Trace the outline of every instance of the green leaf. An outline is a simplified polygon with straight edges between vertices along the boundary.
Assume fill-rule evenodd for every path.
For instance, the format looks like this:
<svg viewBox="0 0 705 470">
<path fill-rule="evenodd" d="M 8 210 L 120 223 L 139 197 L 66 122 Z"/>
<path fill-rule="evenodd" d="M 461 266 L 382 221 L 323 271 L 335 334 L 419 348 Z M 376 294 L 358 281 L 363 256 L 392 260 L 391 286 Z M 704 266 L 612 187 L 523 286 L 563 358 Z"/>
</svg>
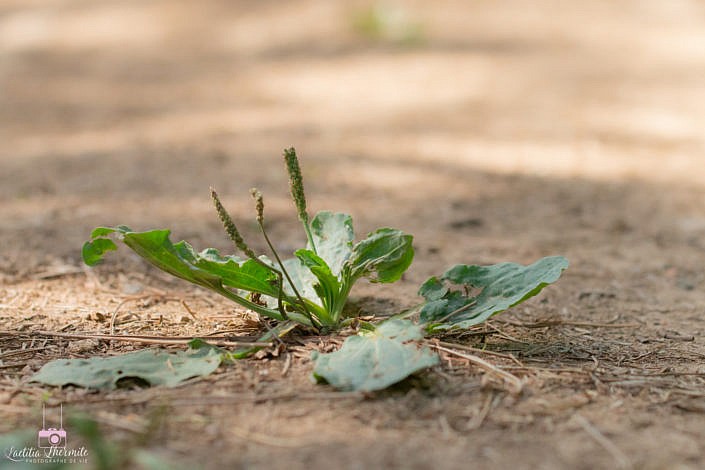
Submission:
<svg viewBox="0 0 705 470">
<path fill-rule="evenodd" d="M 150 349 L 112 357 L 95 357 L 87 359 L 61 359 L 46 363 L 30 380 L 56 386 L 71 384 L 87 388 L 104 389 L 115 389 L 119 380 L 129 378 L 137 378 L 145 381 L 153 386 L 162 385 L 172 388 L 188 378 L 208 375 L 217 369 L 221 362 L 221 353 L 216 347 L 203 347 L 172 353 L 165 350 Z"/>
<path fill-rule="evenodd" d="M 124 231 L 128 232 L 133 230 L 126 226 L 120 226 L 115 228 L 111 227 L 98 227 L 94 229 L 91 233 L 90 238 L 92 239 L 100 237 L 105 237 L 117 231 Z"/>
<path fill-rule="evenodd" d="M 289 274 L 296 288 L 303 297 L 309 299 L 313 300 L 318 298 L 314 285 L 316 284 L 317 280 L 315 276 L 303 263 L 299 258 L 291 258 L 283 261 L 284 267 Z M 284 290 L 288 295 L 293 296 L 294 292 L 289 283 L 285 279 L 284 286 Z"/>
<path fill-rule="evenodd" d="M 555 256 L 542 259 L 528 266 L 512 263 L 504 263 L 488 266 L 466 265 L 457 265 L 445 272 L 440 280 L 434 277 L 427 280 L 421 287 L 419 293 L 427 300 L 421 310 L 420 318 L 422 322 L 428 324 L 430 330 L 440 330 L 454 328 L 467 328 L 483 322 L 492 316 L 537 295 L 543 288 L 559 279 L 561 272 L 567 268 L 569 263 L 564 257 Z M 450 290 L 446 284 L 464 286 L 468 288 L 481 289 L 478 295 L 473 296 L 457 291 Z"/>
<path fill-rule="evenodd" d="M 368 235 L 368 237 L 355 245 L 350 258 L 345 265 L 349 268 L 353 278 L 370 277 L 373 282 L 389 283 L 399 280 L 413 260 L 414 252 L 412 245 L 413 237 L 399 230 L 388 228 L 381 228 Z"/>
<path fill-rule="evenodd" d="M 278 311 L 260 306 L 244 298 L 226 287 L 234 289 L 260 293 L 274 298 L 278 297 L 277 276 L 274 271 L 250 259 L 244 261 L 234 256 L 221 257 L 216 250 L 211 248 L 197 254 L 188 242 L 182 241 L 172 245 L 169 230 L 154 230 L 142 232 L 134 232 L 124 226 L 112 228 L 100 227 L 92 232 L 100 237 L 113 233 L 119 234 L 125 244 L 143 258 L 160 269 L 182 279 L 212 290 L 252 310 L 276 319 L 282 319 Z M 114 242 L 107 238 L 95 238 L 84 245 L 83 255 L 85 263 L 92 265 L 100 261 L 105 252 L 116 249 Z"/>
<path fill-rule="evenodd" d="M 275 297 L 278 295 L 277 276 L 273 271 L 252 259 L 242 260 L 235 256 L 221 256 L 216 249 L 208 248 L 197 255 L 194 265 L 203 270 L 221 277 L 223 284 L 229 287 L 245 290 L 249 292 L 257 292 Z"/>
<path fill-rule="evenodd" d="M 327 211 L 320 211 L 311 222 L 311 227 L 314 241 L 317 253 L 325 262 L 329 266 L 330 270 L 335 276 L 339 275 L 346 260 L 350 257 L 354 237 L 352 216 L 342 213 L 335 213 Z"/>
<path fill-rule="evenodd" d="M 300 261 L 310 270 L 317 280 L 313 285 L 313 287 L 327 313 L 335 312 L 337 304 L 341 297 L 341 286 L 339 280 L 331 271 L 325 261 L 310 250 L 298 250 L 295 254 Z M 328 318 L 329 319 L 320 319 L 327 323 L 331 323 L 335 324 L 336 320 Z"/>
<path fill-rule="evenodd" d="M 380 390 L 400 381 L 418 371 L 435 365 L 440 361 L 436 353 L 418 343 L 423 337 L 421 327 L 407 320 L 390 320 L 380 325 L 373 331 L 347 338 L 340 350 L 329 354 L 314 353 L 312 357 L 315 363 L 313 374 L 316 379 L 326 381 L 337 389 L 356 391 L 369 391 Z"/>
<path fill-rule="evenodd" d="M 118 250 L 116 245 L 110 238 L 97 238 L 83 244 L 82 251 L 82 257 L 85 263 L 90 266 L 94 266 L 99 263 L 106 252 Z"/>
</svg>

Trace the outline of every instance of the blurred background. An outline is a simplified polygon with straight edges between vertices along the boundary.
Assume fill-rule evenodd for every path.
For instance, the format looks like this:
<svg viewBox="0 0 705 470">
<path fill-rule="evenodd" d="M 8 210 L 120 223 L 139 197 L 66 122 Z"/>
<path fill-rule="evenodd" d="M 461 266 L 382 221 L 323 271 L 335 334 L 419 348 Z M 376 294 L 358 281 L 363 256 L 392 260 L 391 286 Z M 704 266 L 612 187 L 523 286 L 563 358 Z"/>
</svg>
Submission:
<svg viewBox="0 0 705 470">
<path fill-rule="evenodd" d="M 234 401 L 219 407 L 181 407 L 168 415 L 169 430 L 155 445 L 213 468 L 330 468 L 331 458 L 345 458 L 351 468 L 466 467 L 489 468 L 615 468 L 610 439 L 642 469 L 704 468 L 703 404 L 683 404 L 679 392 L 701 398 L 705 294 L 705 6 L 703 0 L 506 0 L 366 1 L 300 0 L 0 0 L 0 331 L 39 329 L 111 332 L 109 319 L 121 310 L 118 331 L 177 335 L 243 331 L 243 310 L 155 270 L 123 247 L 95 270 L 81 264 L 80 248 L 94 226 L 126 224 L 136 230 L 171 228 L 172 240 L 187 239 L 197 248 L 232 250 L 211 205 L 208 188 L 214 185 L 254 250 L 268 252 L 255 223 L 249 189 L 255 185 L 264 192 L 268 232 L 284 258 L 306 243 L 289 195 L 281 149 L 295 145 L 301 160 L 310 211 L 329 209 L 353 214 L 357 236 L 387 225 L 414 234 L 415 261 L 400 282 L 383 286 L 358 283 L 350 298 L 361 314 L 392 314 L 418 303 L 418 285 L 455 264 L 528 263 L 547 255 L 564 254 L 572 265 L 558 284 L 507 315 L 526 324 L 545 319 L 576 322 L 573 327 L 509 330 L 498 339 L 530 365 L 584 367 L 589 375 L 549 374 L 522 398 L 503 400 L 472 368 L 451 366 L 430 378 L 436 385 L 363 401 Z M 307 352 L 278 374 L 284 359 L 254 362 L 272 374 L 249 373 L 250 364 L 228 368 L 212 380 L 179 389 L 194 396 L 312 391 Z M 0 410 L 17 417 L 1 423 L 0 430 L 39 423 L 14 405 L 30 406 L 18 389 L 46 398 L 46 390 L 27 387 L 23 379 L 49 355 L 91 352 L 48 348 L 20 369 L 2 369 Z M 94 405 L 128 419 L 126 402 L 96 399 Z M 241 430 L 256 429 L 264 446 L 231 432 L 235 422 Z M 308 445 L 286 444 L 291 434 L 312 437 Z M 190 315 L 169 296 L 188 297 Z M 580 328 L 585 322 L 619 326 L 631 328 Z M 454 416 L 473 430 L 456 434 Z M 142 418 L 146 411 L 139 400 L 129 409 Z M 585 416 L 585 427 L 574 422 L 578 412 Z M 139 304 L 123 303 L 147 293 Z M 72 395 L 82 405 L 87 395 Z"/>
<path fill-rule="evenodd" d="M 705 186 L 703 152 L 705 140 L 705 3 L 695 0 L 581 1 L 350 1 L 5 0 L 0 3 L 0 203 L 8 252 L 15 245 L 76 260 L 76 248 L 92 224 L 125 222 L 139 227 L 174 226 L 182 236 L 198 236 L 200 229 L 186 220 L 211 220 L 207 189 L 212 185 L 239 202 L 251 185 L 263 186 L 275 219 L 290 210 L 280 154 L 283 147 L 295 145 L 301 154 L 313 209 L 336 207 L 359 214 L 375 206 L 381 215 L 369 215 L 369 226 L 390 211 L 400 220 L 425 214 L 417 205 L 437 201 L 427 215 L 453 211 L 453 205 L 484 195 L 484 202 L 510 190 L 518 181 L 490 179 L 495 175 L 524 175 L 562 181 L 633 181 L 692 188 Z M 9 254 L 3 263 L 7 272 L 19 273 L 16 256 Z M 595 201 L 604 190 L 592 188 L 580 197 Z M 506 200 L 524 200 L 521 190 Z M 546 194 L 542 202 L 566 195 Z M 236 206 L 233 211 L 245 213 L 251 208 Z M 534 195 L 542 182 L 525 191 Z"/>
</svg>

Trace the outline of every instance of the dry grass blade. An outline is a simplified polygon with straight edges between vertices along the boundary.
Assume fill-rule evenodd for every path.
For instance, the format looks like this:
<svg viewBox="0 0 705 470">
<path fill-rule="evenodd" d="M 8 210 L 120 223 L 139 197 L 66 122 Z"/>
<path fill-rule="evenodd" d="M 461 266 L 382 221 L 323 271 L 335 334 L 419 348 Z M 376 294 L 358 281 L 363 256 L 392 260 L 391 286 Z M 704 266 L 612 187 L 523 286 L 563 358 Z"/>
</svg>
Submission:
<svg viewBox="0 0 705 470">
<path fill-rule="evenodd" d="M 520 394 L 523 388 L 523 382 L 517 377 L 476 356 L 462 353 L 458 351 L 442 346 L 428 342 L 428 344 L 437 350 L 460 357 L 478 366 L 488 372 L 500 378 L 509 385 L 510 389 L 509 388 L 510 393 L 517 395 Z"/>
<path fill-rule="evenodd" d="M 587 419 L 580 415 L 576 415 L 575 418 L 578 423 L 583 429 L 588 434 L 612 456 L 620 469 L 629 469 L 633 468 L 627 456 L 611 441 L 598 429 L 587 420 Z"/>
<path fill-rule="evenodd" d="M 31 348 L 21 349 L 9 351 L 2 353 L 0 353 L 0 359 L 4 359 L 11 356 L 23 354 L 25 353 L 41 351 L 45 349 L 45 347 L 40 347 L 36 348 Z"/>
<path fill-rule="evenodd" d="M 486 397 L 484 402 L 481 408 L 476 416 L 470 421 L 466 427 L 467 431 L 479 429 L 485 421 L 491 410 L 496 403 L 497 395 L 494 393 L 489 393 Z"/>
<path fill-rule="evenodd" d="M 450 348 L 454 348 L 478 353 L 490 355 L 498 357 L 502 357 L 510 360 L 516 364 L 521 367 L 525 367 L 523 363 L 517 359 L 514 355 L 488 350 L 477 348 L 471 346 L 448 342 L 438 341 L 437 344 L 446 347 Z"/>
</svg>

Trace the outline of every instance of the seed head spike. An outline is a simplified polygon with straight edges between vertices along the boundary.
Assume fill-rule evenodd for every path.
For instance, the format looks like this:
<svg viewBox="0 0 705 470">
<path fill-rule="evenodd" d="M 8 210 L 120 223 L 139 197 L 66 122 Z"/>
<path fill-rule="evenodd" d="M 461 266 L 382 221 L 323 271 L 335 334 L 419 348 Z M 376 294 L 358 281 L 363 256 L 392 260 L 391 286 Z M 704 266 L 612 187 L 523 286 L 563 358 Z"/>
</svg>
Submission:
<svg viewBox="0 0 705 470">
<path fill-rule="evenodd" d="M 257 221 L 259 224 L 263 224 L 263 214 L 264 206 L 263 197 L 260 191 L 256 188 L 252 188 L 250 191 L 252 197 L 255 199 L 256 203 Z"/>
<path fill-rule="evenodd" d="M 295 149 L 293 147 L 284 150 L 284 156 L 289 174 L 290 178 L 290 183 L 291 193 L 296 205 L 299 219 L 304 223 L 308 224 L 308 216 L 306 208 L 306 202 L 303 184 L 303 180 L 298 160 Z"/>
<path fill-rule="evenodd" d="M 236 247 L 242 251 L 246 255 L 251 258 L 256 258 L 255 254 L 244 241 L 233 221 L 229 214 L 223 206 L 215 190 L 211 186 L 210 190 L 212 199 L 219 217 L 226 232 Z"/>
<path fill-rule="evenodd" d="M 283 151 L 283 153 L 290 179 L 290 185 L 291 193 L 297 209 L 299 219 L 304 227 L 311 248 L 316 254 L 316 249 L 310 227 L 306 204 L 302 175 L 294 146 Z"/>
</svg>

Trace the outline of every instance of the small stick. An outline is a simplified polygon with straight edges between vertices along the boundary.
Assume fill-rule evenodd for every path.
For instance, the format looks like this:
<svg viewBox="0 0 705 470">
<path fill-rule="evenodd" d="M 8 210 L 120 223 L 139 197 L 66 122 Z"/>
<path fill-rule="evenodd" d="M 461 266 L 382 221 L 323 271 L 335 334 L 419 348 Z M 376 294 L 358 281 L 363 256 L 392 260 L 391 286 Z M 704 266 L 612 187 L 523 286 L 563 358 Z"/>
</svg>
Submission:
<svg viewBox="0 0 705 470">
<path fill-rule="evenodd" d="M 611 441 L 598 429 L 579 413 L 575 417 L 576 420 L 587 434 L 588 434 L 610 454 L 615 460 L 620 468 L 628 469 L 633 468 L 627 456 Z"/>
<path fill-rule="evenodd" d="M 435 349 L 463 358 L 485 370 L 490 373 L 494 374 L 504 379 L 507 383 L 511 385 L 512 390 L 509 391 L 513 394 L 520 394 L 523 388 L 523 382 L 517 377 L 476 356 L 464 354 L 454 350 L 438 345 L 429 342 L 428 344 Z"/>
<path fill-rule="evenodd" d="M 506 358 L 512 360 L 516 364 L 521 367 L 526 367 L 515 356 L 510 354 L 506 354 L 494 351 L 482 349 L 460 344 L 453 343 L 449 342 L 439 341 L 438 344 L 442 346 L 454 348 L 479 353 L 486 354 Z"/>
<path fill-rule="evenodd" d="M 111 335 L 115 335 L 115 324 L 118 313 L 121 307 L 126 303 L 132 299 L 123 299 L 118 305 L 113 312 L 111 316 L 110 325 L 110 333 Z"/>
<path fill-rule="evenodd" d="M 259 190 L 254 187 L 251 191 L 252 197 L 256 200 L 257 222 L 265 240 L 280 267 L 281 271 L 279 274 L 279 301 L 281 306 L 281 295 L 283 290 L 282 273 L 286 278 L 299 301 L 311 324 L 314 329 L 319 330 L 312 315 L 286 269 L 277 252 L 269 238 L 264 227 L 263 211 L 264 207 L 263 198 Z M 282 311 L 282 316 L 287 320 L 286 312 L 280 307 Z"/>
<path fill-rule="evenodd" d="M 478 415 L 474 417 L 466 427 L 466 430 L 475 430 L 480 428 L 489 414 L 491 410 L 495 400 L 495 393 L 489 393 L 486 398 Z"/>
<path fill-rule="evenodd" d="M 5 353 L 0 353 L 0 359 L 2 359 L 15 355 L 19 355 L 28 352 L 33 352 L 40 351 L 46 349 L 45 347 L 39 347 L 37 348 L 29 348 L 10 351 L 4 352 Z"/>
<path fill-rule="evenodd" d="M 530 344 L 525 341 L 523 341 L 508 334 L 498 328 L 488 321 L 485 324 L 496 331 L 500 336 L 510 340 L 519 343 L 528 344 Z"/>
<path fill-rule="evenodd" d="M 585 370 L 577 368 L 571 368 L 567 367 L 563 368 L 538 367 L 528 366 L 522 366 L 518 367 L 512 366 L 506 366 L 506 369 L 517 371 L 536 371 L 556 373 L 568 373 L 585 374 L 589 374 L 593 371 L 589 370 Z"/>
<path fill-rule="evenodd" d="M 287 353 L 285 361 L 284 366 L 281 372 L 281 377 L 285 377 L 289 370 L 292 362 L 292 355 L 288 353 Z"/>
<path fill-rule="evenodd" d="M 194 320 L 198 320 L 195 314 L 195 313 L 189 306 L 186 302 L 186 301 L 182 299 L 180 302 L 182 305 L 184 307 Z"/>
</svg>

